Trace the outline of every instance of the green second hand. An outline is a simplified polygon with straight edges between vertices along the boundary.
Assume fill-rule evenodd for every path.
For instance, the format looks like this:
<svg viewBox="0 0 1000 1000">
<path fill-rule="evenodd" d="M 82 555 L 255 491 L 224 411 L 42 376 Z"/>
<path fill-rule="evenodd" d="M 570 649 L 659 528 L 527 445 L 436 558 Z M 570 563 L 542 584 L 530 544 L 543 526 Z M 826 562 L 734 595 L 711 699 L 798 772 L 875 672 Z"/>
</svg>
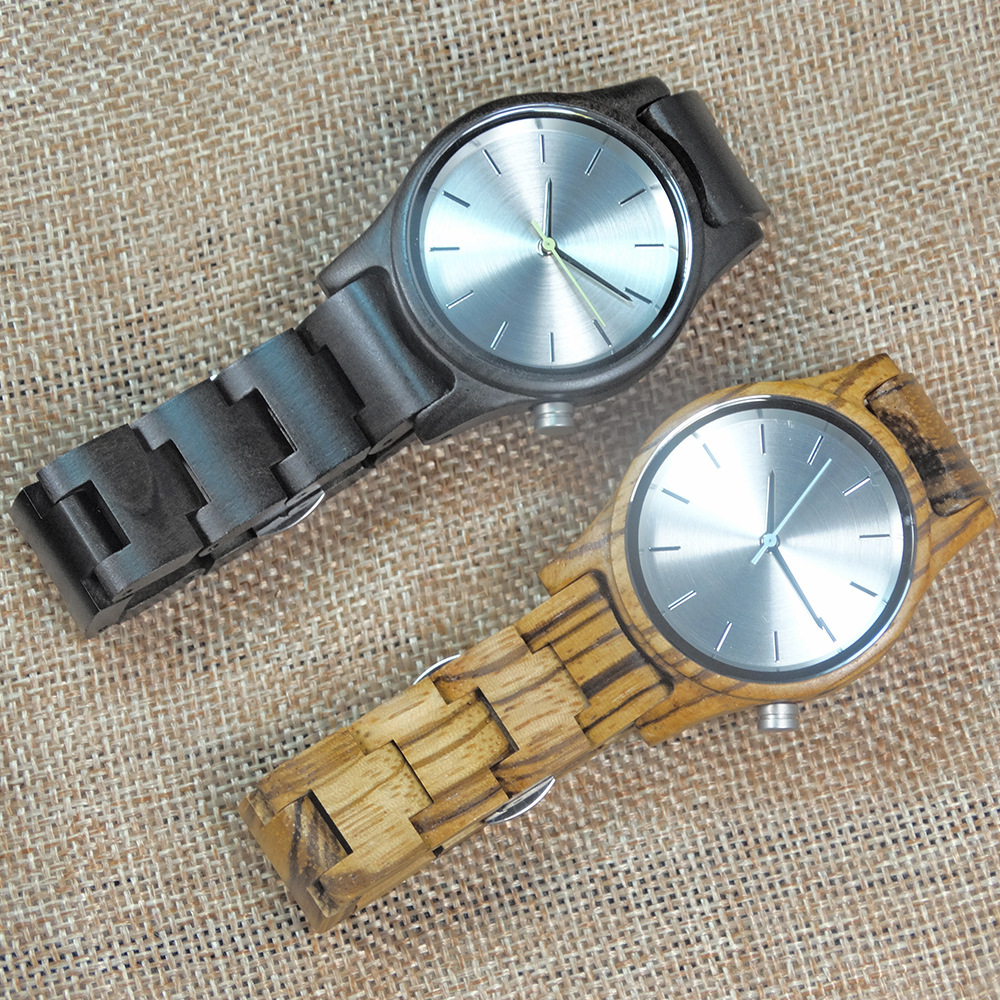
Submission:
<svg viewBox="0 0 1000 1000">
<path fill-rule="evenodd" d="M 558 253 L 556 241 L 551 237 L 546 237 L 539 223 L 532 221 L 532 225 L 541 239 L 541 246 L 544 251 L 553 255 L 567 276 L 600 323 L 603 327 L 605 323 L 570 270 L 568 266 Z"/>
</svg>

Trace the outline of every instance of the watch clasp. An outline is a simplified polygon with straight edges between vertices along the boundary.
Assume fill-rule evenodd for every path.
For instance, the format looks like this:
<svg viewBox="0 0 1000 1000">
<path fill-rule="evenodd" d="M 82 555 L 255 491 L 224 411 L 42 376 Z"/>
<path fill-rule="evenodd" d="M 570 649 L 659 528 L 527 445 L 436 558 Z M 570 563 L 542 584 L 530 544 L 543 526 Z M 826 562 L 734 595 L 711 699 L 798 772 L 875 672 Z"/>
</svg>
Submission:
<svg viewBox="0 0 1000 1000">
<path fill-rule="evenodd" d="M 325 491 L 320 490 L 316 493 L 311 494 L 283 511 L 266 523 L 256 529 L 256 534 L 262 537 L 278 533 L 288 529 L 299 523 L 311 514 L 325 498 Z"/>
</svg>

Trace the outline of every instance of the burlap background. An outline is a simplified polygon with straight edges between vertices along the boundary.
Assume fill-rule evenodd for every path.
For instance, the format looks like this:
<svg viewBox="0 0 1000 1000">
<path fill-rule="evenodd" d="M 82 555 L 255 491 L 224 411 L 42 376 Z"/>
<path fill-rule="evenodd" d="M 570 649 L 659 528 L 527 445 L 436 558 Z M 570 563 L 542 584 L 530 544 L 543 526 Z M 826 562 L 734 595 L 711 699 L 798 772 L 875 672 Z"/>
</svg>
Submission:
<svg viewBox="0 0 1000 1000">
<path fill-rule="evenodd" d="M 1000 992 L 1000 687 L 995 536 L 983 538 L 946 569 L 893 654 L 848 692 L 806 710 L 801 735 L 785 740 L 756 736 L 750 717 L 717 721 L 657 750 L 627 742 L 564 782 L 535 814 L 462 847 L 336 932 L 312 936 L 238 819 L 235 804 L 258 775 L 404 686 L 419 668 L 504 626 L 543 596 L 535 574 L 601 507 L 643 437 L 675 407 L 703 391 L 755 377 L 813 374 L 885 348 L 920 377 L 994 488 L 1000 479 L 997 265 L 1000 186 L 1000 17 L 993 1 L 581 3 L 553 1 L 491 6 L 470 0 L 272 4 L 228 10 L 209 2 L 116 3 L 5 3 L 0 10 L 0 251 L 4 503 L 51 457 L 145 411 L 300 318 L 320 299 L 311 276 L 367 225 L 435 129 L 480 101 L 519 90 L 587 88 L 649 73 L 701 91 L 774 210 L 764 245 L 706 297 L 664 365 L 622 396 L 580 412 L 576 438 L 548 444 L 509 417 L 435 447 L 411 447 L 297 527 L 126 625 L 84 642 L 7 518 L 3 519 L 0 994 L 22 997 L 473 997 L 995 998 Z"/>
</svg>

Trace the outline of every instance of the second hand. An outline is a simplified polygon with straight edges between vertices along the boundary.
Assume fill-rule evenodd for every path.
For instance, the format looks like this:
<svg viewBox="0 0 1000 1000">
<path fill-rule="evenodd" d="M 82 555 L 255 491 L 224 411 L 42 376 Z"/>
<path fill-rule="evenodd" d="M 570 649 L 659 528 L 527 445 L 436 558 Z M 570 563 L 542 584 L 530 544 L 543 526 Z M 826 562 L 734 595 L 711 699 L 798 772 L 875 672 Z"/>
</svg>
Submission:
<svg viewBox="0 0 1000 1000">
<path fill-rule="evenodd" d="M 532 225 L 540 238 L 543 251 L 550 254 L 554 257 L 601 325 L 604 326 L 604 321 L 558 252 L 556 241 L 551 236 L 546 236 L 541 227 L 537 222 L 532 221 Z"/>
<path fill-rule="evenodd" d="M 755 566 L 768 550 L 776 548 L 777 542 L 777 537 L 784 528 L 792 516 L 815 486 L 832 462 L 832 458 L 828 458 L 822 467 L 816 474 L 798 498 L 793 504 L 780 523 L 769 533 L 759 549 L 750 561 Z"/>
</svg>

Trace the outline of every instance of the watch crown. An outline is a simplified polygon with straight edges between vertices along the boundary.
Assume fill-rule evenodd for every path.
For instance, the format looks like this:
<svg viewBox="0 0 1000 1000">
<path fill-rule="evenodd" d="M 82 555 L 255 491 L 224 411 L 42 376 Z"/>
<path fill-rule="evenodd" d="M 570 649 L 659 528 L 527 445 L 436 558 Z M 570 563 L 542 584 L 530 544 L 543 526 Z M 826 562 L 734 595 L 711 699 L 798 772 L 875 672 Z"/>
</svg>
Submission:
<svg viewBox="0 0 1000 1000">
<path fill-rule="evenodd" d="M 574 425 L 574 405 L 567 402 L 545 402 L 535 406 L 532 411 L 534 418 L 534 426 L 536 431 L 547 436 L 564 436 L 572 432 Z"/>
<path fill-rule="evenodd" d="M 790 702 L 780 702 L 758 706 L 757 712 L 757 727 L 759 732 L 775 732 L 796 731 L 800 728 L 798 704 Z"/>
</svg>

